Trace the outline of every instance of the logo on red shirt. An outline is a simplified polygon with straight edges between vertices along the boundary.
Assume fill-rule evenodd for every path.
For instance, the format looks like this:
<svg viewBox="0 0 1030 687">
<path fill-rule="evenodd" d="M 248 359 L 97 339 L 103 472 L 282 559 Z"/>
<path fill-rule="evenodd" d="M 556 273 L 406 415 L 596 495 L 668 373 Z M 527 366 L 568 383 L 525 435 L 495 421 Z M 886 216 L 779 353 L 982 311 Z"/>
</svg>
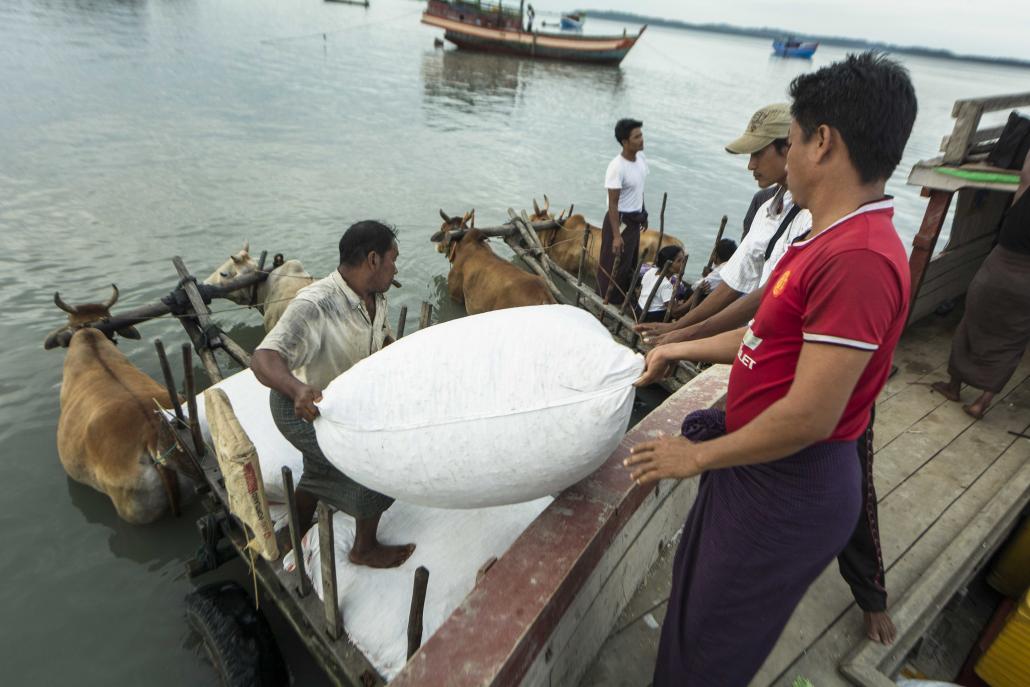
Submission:
<svg viewBox="0 0 1030 687">
<path fill-rule="evenodd" d="M 783 293 L 785 289 L 791 274 L 791 270 L 786 270 L 777 281 L 773 289 L 773 297 L 779 297 Z"/>
</svg>

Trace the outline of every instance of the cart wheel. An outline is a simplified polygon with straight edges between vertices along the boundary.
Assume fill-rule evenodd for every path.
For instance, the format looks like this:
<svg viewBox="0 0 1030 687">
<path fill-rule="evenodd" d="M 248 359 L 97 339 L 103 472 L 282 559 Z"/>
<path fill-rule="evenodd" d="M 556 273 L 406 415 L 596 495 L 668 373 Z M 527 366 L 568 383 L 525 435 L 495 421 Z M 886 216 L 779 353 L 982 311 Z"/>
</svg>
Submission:
<svg viewBox="0 0 1030 687">
<path fill-rule="evenodd" d="M 206 651 L 225 687 L 276 687 L 289 684 L 289 673 L 264 615 L 255 609 L 245 590 L 236 582 L 218 582 L 201 587 L 187 595 L 185 600 L 187 621 L 201 637 Z"/>
</svg>

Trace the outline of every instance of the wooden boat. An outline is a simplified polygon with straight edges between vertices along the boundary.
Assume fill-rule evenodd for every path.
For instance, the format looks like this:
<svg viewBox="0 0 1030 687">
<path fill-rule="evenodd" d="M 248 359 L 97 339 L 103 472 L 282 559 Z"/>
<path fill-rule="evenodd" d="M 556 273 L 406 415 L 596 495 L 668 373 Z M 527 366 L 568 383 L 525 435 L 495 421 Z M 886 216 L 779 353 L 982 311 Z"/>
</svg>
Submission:
<svg viewBox="0 0 1030 687">
<path fill-rule="evenodd" d="M 507 8 L 500 4 L 495 5 L 437 0 L 430 0 L 422 17 L 422 22 L 445 30 L 445 38 L 460 48 L 489 52 L 513 54 L 527 57 L 617 65 L 623 60 L 645 30 L 645 25 L 636 35 L 606 36 L 587 36 L 565 33 L 548 33 L 524 30 L 523 12 Z"/>
<path fill-rule="evenodd" d="M 773 51 L 775 55 L 783 57 L 788 57 L 811 58 L 818 47 L 818 42 L 802 42 L 791 39 L 785 40 L 773 40 Z"/>
</svg>

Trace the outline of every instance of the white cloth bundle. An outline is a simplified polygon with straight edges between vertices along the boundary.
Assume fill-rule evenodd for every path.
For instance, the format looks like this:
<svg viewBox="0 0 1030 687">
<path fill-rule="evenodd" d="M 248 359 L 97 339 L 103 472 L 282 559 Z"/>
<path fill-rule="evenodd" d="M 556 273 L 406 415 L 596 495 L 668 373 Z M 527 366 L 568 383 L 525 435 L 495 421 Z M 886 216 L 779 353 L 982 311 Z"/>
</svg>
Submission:
<svg viewBox="0 0 1030 687">
<path fill-rule="evenodd" d="M 401 500 L 439 508 L 475 508 L 524 502 L 563 490 L 591 473 L 610 455 L 626 432 L 634 396 L 632 385 L 643 369 L 643 358 L 613 340 L 609 332 L 590 314 L 572 306 L 546 305 L 502 310 L 450 321 L 410 335 L 352 367 L 325 388 L 315 426 L 321 450 L 336 467 L 361 484 Z"/>
</svg>

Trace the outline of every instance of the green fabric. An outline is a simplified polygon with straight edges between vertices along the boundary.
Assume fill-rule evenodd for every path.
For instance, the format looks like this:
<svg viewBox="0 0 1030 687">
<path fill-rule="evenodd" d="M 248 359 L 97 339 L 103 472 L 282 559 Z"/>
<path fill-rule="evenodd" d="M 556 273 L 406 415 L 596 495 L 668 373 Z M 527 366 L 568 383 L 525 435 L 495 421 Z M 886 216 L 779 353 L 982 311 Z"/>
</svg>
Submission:
<svg viewBox="0 0 1030 687">
<path fill-rule="evenodd" d="M 1020 179 L 1018 174 L 1011 173 L 1002 173 L 962 169 L 944 166 L 935 168 L 936 172 L 974 182 L 1011 184 L 1018 185 Z"/>
</svg>

